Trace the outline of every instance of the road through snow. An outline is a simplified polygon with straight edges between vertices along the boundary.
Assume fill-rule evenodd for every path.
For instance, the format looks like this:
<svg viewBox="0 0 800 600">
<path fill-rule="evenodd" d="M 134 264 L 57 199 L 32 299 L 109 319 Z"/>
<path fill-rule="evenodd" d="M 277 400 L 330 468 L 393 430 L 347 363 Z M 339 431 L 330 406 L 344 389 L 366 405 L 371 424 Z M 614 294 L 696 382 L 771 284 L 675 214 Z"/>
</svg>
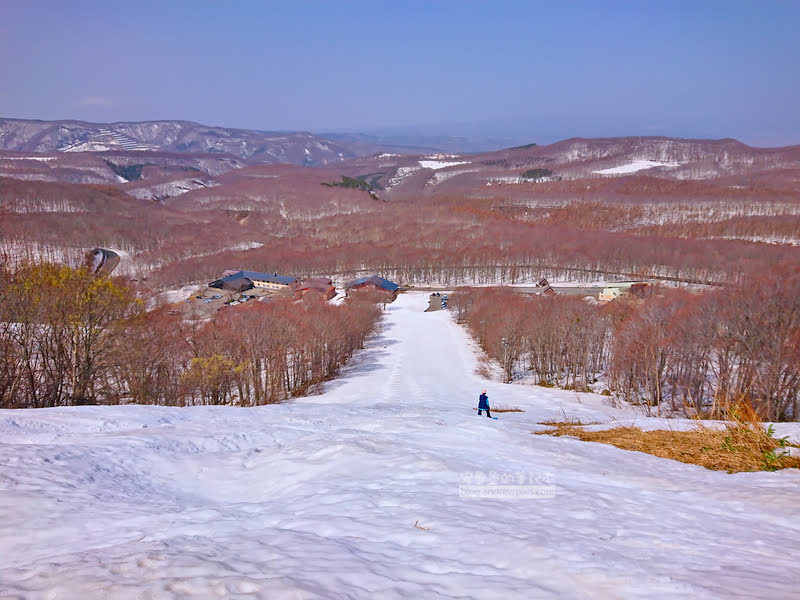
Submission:
<svg viewBox="0 0 800 600">
<path fill-rule="evenodd" d="M 598 396 L 486 381 L 475 374 L 476 347 L 446 311 L 425 313 L 426 294 L 405 294 L 387 308 L 384 328 L 321 395 L 257 408 L 120 406 L 0 411 L 0 598 L 717 598 L 786 598 L 798 595 L 796 552 L 800 545 L 800 473 L 796 470 L 731 475 L 598 444 L 531 434 L 544 419 L 566 415 L 594 421 L 630 418 L 633 413 L 612 409 Z M 496 484 L 555 491 L 555 497 L 462 498 L 460 487 Z M 472 410 L 483 387 L 493 403 L 520 407 L 524 412 L 499 414 L 499 421 L 480 417 Z"/>
</svg>

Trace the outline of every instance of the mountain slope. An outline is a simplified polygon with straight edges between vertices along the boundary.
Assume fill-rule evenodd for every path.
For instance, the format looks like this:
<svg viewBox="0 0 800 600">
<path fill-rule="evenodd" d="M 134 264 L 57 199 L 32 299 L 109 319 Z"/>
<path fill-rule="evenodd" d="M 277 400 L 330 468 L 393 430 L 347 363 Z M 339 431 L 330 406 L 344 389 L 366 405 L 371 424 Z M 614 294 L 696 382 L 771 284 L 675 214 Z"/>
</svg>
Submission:
<svg viewBox="0 0 800 600">
<path fill-rule="evenodd" d="M 752 186 L 798 190 L 796 173 L 800 168 L 800 146 L 777 148 L 754 148 L 733 140 L 698 140 L 655 137 L 589 139 L 575 138 L 544 146 L 534 144 L 483 154 L 436 154 L 416 155 L 389 153 L 351 159 L 340 166 L 344 174 L 357 177 L 367 175 L 388 191 L 389 196 L 413 196 L 421 194 L 448 194 L 481 197 L 502 195 L 528 197 L 542 192 L 548 183 L 590 180 L 593 186 L 604 180 L 643 176 L 667 180 L 717 185 L 724 190 L 736 190 Z M 587 189 L 584 183 L 577 187 Z"/>
<path fill-rule="evenodd" d="M 567 416 L 605 422 L 632 417 L 603 404 L 600 397 L 535 387 L 499 384 L 478 378 L 471 342 L 445 311 L 424 313 L 427 295 L 406 293 L 388 308 L 383 331 L 321 395 L 261 408 L 116 406 L 0 412 L 0 515 L 0 550 L 5 558 L 0 570 L 5 593 L 26 598 L 63 597 L 104 598 L 242 596 L 324 598 L 744 598 L 793 596 L 796 588 L 795 563 L 788 549 L 800 544 L 796 515 L 800 476 L 795 470 L 731 475 L 611 447 L 531 434 L 542 420 Z M 461 497 L 459 487 L 492 482 L 553 490 L 556 497 Z M 477 417 L 472 408 L 484 386 L 493 404 L 516 405 L 527 412 L 501 414 L 497 421 Z M 796 424 L 778 424 L 778 435 L 798 435 Z"/>
<path fill-rule="evenodd" d="M 0 150 L 43 153 L 68 152 L 153 151 L 230 154 L 253 164 L 288 163 L 313 166 L 339 162 L 357 155 L 350 146 L 324 139 L 306 132 L 271 132 L 207 126 L 187 121 L 122 122 L 101 124 L 78 121 L 44 121 L 13 119 L 0 119 Z"/>
</svg>

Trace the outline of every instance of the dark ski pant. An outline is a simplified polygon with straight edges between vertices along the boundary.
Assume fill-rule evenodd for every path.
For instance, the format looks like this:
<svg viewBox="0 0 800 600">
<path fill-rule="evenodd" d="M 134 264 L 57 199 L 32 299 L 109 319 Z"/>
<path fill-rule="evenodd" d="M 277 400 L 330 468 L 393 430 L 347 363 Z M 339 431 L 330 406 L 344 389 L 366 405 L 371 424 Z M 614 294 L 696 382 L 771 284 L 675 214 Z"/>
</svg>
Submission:
<svg viewBox="0 0 800 600">
<path fill-rule="evenodd" d="M 488 408 L 487 409 L 480 409 L 479 407 L 478 412 L 478 416 L 482 416 L 481 413 L 484 410 L 486 411 L 486 416 L 490 418 L 491 418 L 490 412 Z"/>
</svg>

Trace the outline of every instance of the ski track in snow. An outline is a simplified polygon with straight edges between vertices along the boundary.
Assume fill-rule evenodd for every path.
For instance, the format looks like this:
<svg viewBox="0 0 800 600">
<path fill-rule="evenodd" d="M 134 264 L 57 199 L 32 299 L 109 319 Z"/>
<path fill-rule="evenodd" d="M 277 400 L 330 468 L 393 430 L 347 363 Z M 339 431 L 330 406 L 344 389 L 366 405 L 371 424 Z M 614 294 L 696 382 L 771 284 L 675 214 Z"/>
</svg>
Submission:
<svg viewBox="0 0 800 600">
<path fill-rule="evenodd" d="M 656 598 L 788 598 L 797 594 L 796 548 L 800 546 L 800 474 L 797 470 L 730 475 L 604 445 L 531 434 L 544 419 L 566 416 L 592 420 L 644 418 L 606 406 L 602 397 L 536 387 L 503 385 L 477 377 L 475 345 L 446 311 L 424 313 L 426 294 L 404 294 L 387 309 L 384 328 L 321 395 L 260 408 L 119 406 L 0 410 L 0 598 Z M 460 498 L 459 486 L 491 473 L 552 478 L 555 498 Z M 485 387 L 493 405 L 519 406 L 525 413 L 500 413 L 497 421 L 475 416 L 478 392 Z"/>
</svg>

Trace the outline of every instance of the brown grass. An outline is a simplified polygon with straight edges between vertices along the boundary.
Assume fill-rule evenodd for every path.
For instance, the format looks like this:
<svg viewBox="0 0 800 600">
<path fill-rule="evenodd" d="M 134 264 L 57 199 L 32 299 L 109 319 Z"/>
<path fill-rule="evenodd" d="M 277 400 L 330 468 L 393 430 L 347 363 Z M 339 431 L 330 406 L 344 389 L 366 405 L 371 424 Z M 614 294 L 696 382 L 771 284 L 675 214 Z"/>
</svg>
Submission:
<svg viewBox="0 0 800 600">
<path fill-rule="evenodd" d="M 570 417 L 564 416 L 562 420 L 553 419 L 549 419 L 544 421 L 539 422 L 539 424 L 545 425 L 553 427 L 570 426 L 581 426 L 598 424 L 600 423 L 595 421 L 583 423 L 578 417 Z M 544 431 L 539 433 L 545 433 Z"/>
<path fill-rule="evenodd" d="M 501 406 L 499 407 L 489 407 L 491 412 L 501 413 L 516 412 L 526 412 L 518 407 L 509 407 Z M 479 410 L 474 407 L 473 410 Z"/>
<path fill-rule="evenodd" d="M 539 435 L 573 436 L 585 441 L 605 443 L 627 450 L 643 452 L 657 456 L 703 466 L 709 469 L 726 471 L 730 473 L 789 468 L 800 468 L 800 457 L 780 456 L 782 450 L 781 441 L 771 436 L 763 427 L 739 422 L 735 422 L 727 425 L 725 429 L 714 429 L 700 425 L 689 431 L 672 431 L 664 430 L 644 431 L 635 426 L 619 427 L 598 431 L 586 431 L 580 423 L 543 423 L 554 427 L 554 429 L 535 433 Z"/>
</svg>

